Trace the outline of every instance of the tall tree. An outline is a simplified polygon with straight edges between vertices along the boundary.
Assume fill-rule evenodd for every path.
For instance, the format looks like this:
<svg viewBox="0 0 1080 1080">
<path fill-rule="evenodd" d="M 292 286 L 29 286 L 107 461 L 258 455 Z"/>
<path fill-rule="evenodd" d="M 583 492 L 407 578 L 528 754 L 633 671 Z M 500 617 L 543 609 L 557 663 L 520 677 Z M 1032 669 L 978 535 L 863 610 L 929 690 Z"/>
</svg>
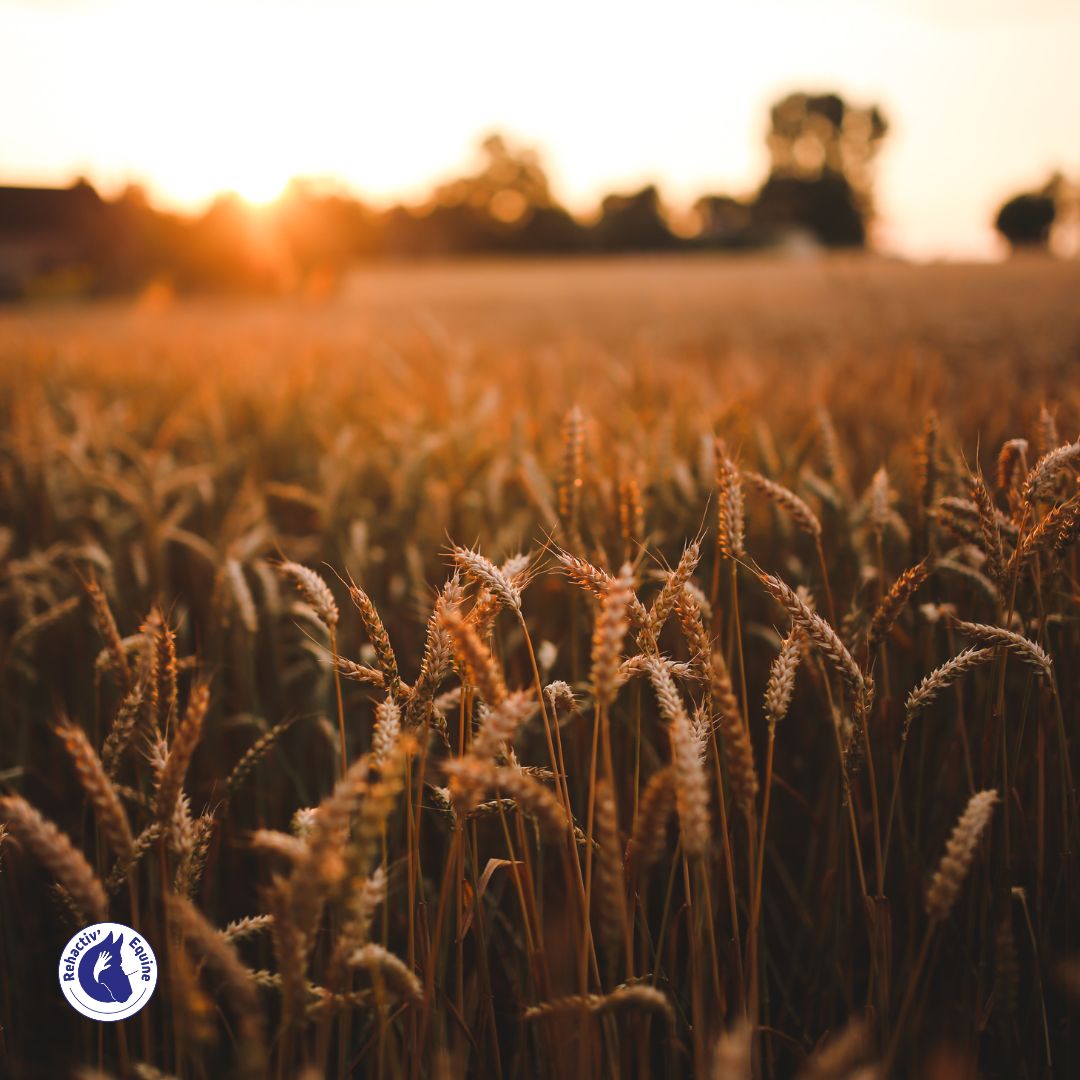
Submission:
<svg viewBox="0 0 1080 1080">
<path fill-rule="evenodd" d="M 866 225 L 873 215 L 873 165 L 889 126 L 878 105 L 853 106 L 837 93 L 811 94 L 796 91 L 772 105 L 767 142 L 771 160 L 770 174 L 759 194 L 755 212 L 755 223 L 767 227 L 803 227 L 831 246 L 861 246 L 865 243 Z"/>
<path fill-rule="evenodd" d="M 1036 191 L 1020 193 L 1011 197 L 1000 207 L 994 223 L 997 230 L 1008 242 L 1013 251 L 1022 250 L 1045 249 L 1049 243 L 1051 231 L 1058 216 L 1059 205 L 1066 200 L 1068 186 L 1060 173 L 1054 173 L 1042 188 Z"/>
</svg>

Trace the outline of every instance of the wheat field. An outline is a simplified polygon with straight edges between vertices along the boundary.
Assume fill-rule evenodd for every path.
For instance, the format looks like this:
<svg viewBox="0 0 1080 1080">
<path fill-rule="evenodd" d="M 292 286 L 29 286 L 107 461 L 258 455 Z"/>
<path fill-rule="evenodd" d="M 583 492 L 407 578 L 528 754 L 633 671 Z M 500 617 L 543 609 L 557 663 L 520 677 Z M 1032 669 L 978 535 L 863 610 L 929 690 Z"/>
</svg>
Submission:
<svg viewBox="0 0 1080 1080">
<path fill-rule="evenodd" d="M 426 266 L 361 272 L 333 299 L 140 301 L 0 312 L 0 1068 L 2 1076 L 277 1077 L 1028 1077 L 1076 1074 L 1080 964 L 1078 626 L 1080 266 L 1035 259 L 988 267 L 916 267 L 871 260 L 671 259 Z M 92 1024 L 61 1001 L 52 966 L 76 929 L 107 918 L 138 928 L 155 947 L 161 973 L 152 1003 L 129 1022 Z"/>
</svg>

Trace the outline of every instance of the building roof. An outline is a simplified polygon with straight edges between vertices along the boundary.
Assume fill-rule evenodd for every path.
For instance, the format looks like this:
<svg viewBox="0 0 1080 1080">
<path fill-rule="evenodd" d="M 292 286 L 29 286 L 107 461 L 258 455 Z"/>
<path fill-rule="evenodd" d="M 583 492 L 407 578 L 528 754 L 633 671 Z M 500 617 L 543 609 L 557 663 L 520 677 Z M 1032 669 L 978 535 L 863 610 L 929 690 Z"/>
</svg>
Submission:
<svg viewBox="0 0 1080 1080">
<path fill-rule="evenodd" d="M 0 186 L 0 234 L 56 232 L 69 233 L 76 232 L 97 220 L 105 209 L 105 204 L 92 186 L 84 182 L 79 182 L 67 189 Z"/>
</svg>

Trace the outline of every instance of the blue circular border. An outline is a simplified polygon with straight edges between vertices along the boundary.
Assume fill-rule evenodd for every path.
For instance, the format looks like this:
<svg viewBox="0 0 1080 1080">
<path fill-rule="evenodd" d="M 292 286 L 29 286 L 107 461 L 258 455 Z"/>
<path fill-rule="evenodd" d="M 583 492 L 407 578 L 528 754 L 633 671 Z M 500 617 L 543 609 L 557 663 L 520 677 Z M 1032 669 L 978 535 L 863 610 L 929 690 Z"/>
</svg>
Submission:
<svg viewBox="0 0 1080 1080">
<path fill-rule="evenodd" d="M 115 1022 L 124 1020 L 136 1015 L 148 1004 L 156 989 L 159 975 L 159 968 L 155 951 L 146 938 L 144 934 L 123 923 L 108 920 L 99 923 L 87 924 L 72 935 L 62 949 L 58 971 L 58 980 L 62 995 L 71 1007 L 83 1017 L 100 1022 Z M 133 1003 L 126 1004 L 124 1009 L 114 1013 L 103 1012 L 99 1015 L 92 1015 L 99 1011 L 85 1004 L 74 995 L 74 984 L 65 984 L 63 967 L 65 955 L 81 935 L 98 927 L 107 926 L 122 928 L 126 933 L 138 938 L 149 953 L 153 964 L 154 975 L 153 984 L 147 989 L 146 984 L 142 984 L 142 991 Z"/>
</svg>

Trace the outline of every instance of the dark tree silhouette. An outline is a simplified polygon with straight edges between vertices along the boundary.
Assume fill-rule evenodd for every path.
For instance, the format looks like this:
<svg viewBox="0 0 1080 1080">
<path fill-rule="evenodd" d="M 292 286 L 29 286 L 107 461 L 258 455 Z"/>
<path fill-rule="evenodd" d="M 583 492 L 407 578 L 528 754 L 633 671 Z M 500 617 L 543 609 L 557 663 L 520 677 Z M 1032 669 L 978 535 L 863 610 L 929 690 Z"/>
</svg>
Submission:
<svg viewBox="0 0 1080 1080">
<path fill-rule="evenodd" d="M 771 176 L 760 189 L 756 200 L 751 207 L 751 221 L 762 230 L 807 230 L 827 247 L 864 247 L 866 239 L 865 221 L 855 193 L 845 177 L 830 172 L 813 179 L 776 175 Z"/>
<path fill-rule="evenodd" d="M 483 159 L 479 171 L 435 187 L 426 204 L 413 210 L 397 208 L 387 216 L 384 240 L 386 249 L 397 254 L 436 254 L 486 252 L 571 252 L 584 246 L 585 230 L 554 199 L 539 156 L 533 149 L 513 147 L 501 135 L 493 134 L 484 139 L 480 147 Z"/>
<path fill-rule="evenodd" d="M 597 244 L 602 250 L 612 252 L 665 250 L 677 246 L 678 242 L 667 225 L 659 192 L 653 184 L 635 193 L 627 195 L 614 194 L 606 196 L 602 203 L 601 218 L 594 228 Z"/>
<path fill-rule="evenodd" d="M 806 228 L 823 243 L 830 246 L 864 246 L 867 223 L 873 215 L 872 187 L 873 163 L 889 127 L 878 105 L 854 106 L 835 93 L 811 94 L 800 92 L 790 94 L 772 106 L 770 130 L 767 139 L 771 160 L 770 175 L 760 190 L 753 214 L 756 225 L 768 229 Z"/>
<path fill-rule="evenodd" d="M 718 247 L 745 247 L 751 239 L 749 232 L 752 218 L 752 211 L 749 205 L 730 195 L 704 195 L 695 202 L 693 209 L 698 224 L 697 241 L 700 245 Z"/>
<path fill-rule="evenodd" d="M 1009 243 L 1013 249 L 1045 248 L 1048 244 L 1050 233 L 1056 214 L 1054 199 L 1044 195 L 1025 193 L 1014 196 L 1006 201 L 998 212 L 995 222 L 995 227 Z"/>
<path fill-rule="evenodd" d="M 1039 191 L 1019 193 L 1010 198 L 1001 206 L 995 220 L 995 228 L 1008 242 L 1014 251 L 1044 248 L 1048 246 L 1051 230 L 1058 215 L 1059 204 L 1065 201 L 1068 186 L 1060 173 L 1055 173 Z"/>
<path fill-rule="evenodd" d="M 494 220 L 509 224 L 518 221 L 528 209 L 553 205 L 549 182 L 536 150 L 512 147 L 500 134 L 491 134 L 482 140 L 480 147 L 484 160 L 479 172 L 436 187 L 430 199 L 434 204 L 444 206 L 469 205 L 484 212 Z"/>
</svg>

